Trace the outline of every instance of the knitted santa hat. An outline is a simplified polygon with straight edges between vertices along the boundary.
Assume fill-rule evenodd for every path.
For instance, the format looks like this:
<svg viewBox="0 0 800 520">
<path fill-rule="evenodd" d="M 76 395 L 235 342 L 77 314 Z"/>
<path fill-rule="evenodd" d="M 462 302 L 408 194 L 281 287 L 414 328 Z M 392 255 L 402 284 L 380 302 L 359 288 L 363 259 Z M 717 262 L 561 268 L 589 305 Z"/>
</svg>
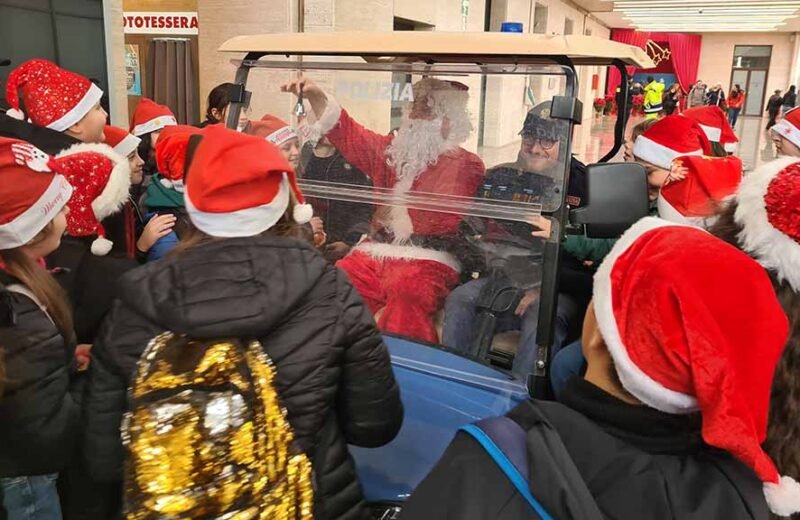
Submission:
<svg viewBox="0 0 800 520">
<path fill-rule="evenodd" d="M 779 280 L 788 282 L 796 292 L 800 292 L 800 215 L 797 210 L 800 206 L 800 163 L 797 158 L 785 157 L 764 165 L 746 175 L 736 196 L 737 208 L 734 215 L 735 221 L 743 228 L 738 237 L 741 247 L 765 267 L 776 274 Z"/>
<path fill-rule="evenodd" d="M 168 126 L 177 125 L 177 121 L 171 110 L 166 106 L 158 104 L 147 98 L 141 98 L 135 110 L 131 126 L 131 133 L 135 136 L 139 137 L 152 132 L 158 131 Z"/>
<path fill-rule="evenodd" d="M 124 157 L 128 157 L 131 153 L 137 149 L 142 139 L 133 135 L 126 130 L 115 126 L 107 125 L 104 130 L 105 138 L 105 144 L 113 148 L 114 152 Z"/>
<path fill-rule="evenodd" d="M 251 135 L 263 138 L 276 146 L 280 146 L 289 140 L 298 138 L 298 134 L 293 127 L 283 120 L 271 114 L 265 114 L 260 121 L 251 121 L 245 132 Z"/>
<path fill-rule="evenodd" d="M 28 143 L 16 139 L 0 138 L 0 217 L 0 250 L 16 248 L 27 244 L 53 220 L 67 203 L 72 193 L 72 188 L 64 176 L 52 172 L 50 167 L 52 163 L 51 158 Z"/>
<path fill-rule="evenodd" d="M 196 227 L 209 235 L 219 237 L 237 237 L 254 236 L 274 226 L 286 212 L 291 195 L 295 196 L 296 204 L 293 210 L 293 219 L 302 225 L 310 221 L 313 213 L 311 206 L 305 203 L 303 195 L 298 186 L 295 172 L 278 149 L 264 139 L 243 134 L 216 125 L 205 129 L 203 139 L 197 148 L 187 175 L 185 197 L 187 212 Z"/>
<path fill-rule="evenodd" d="M 709 141 L 721 143 L 725 150 L 730 153 L 735 152 L 739 141 L 723 110 L 717 106 L 702 106 L 689 108 L 681 113 L 682 116 L 687 117 L 696 121 L 704 131 Z"/>
<path fill-rule="evenodd" d="M 785 113 L 783 119 L 771 128 L 772 131 L 782 136 L 791 142 L 796 146 L 800 147 L 800 111 L 797 107 Z"/>
<path fill-rule="evenodd" d="M 742 161 L 734 156 L 719 158 L 704 156 L 683 156 L 675 160 L 688 170 L 686 178 L 668 183 L 661 189 L 658 200 L 658 213 L 661 218 L 678 223 L 696 225 L 704 228 L 706 219 L 715 216 L 722 202 L 735 195 L 742 179 Z"/>
<path fill-rule="evenodd" d="M 159 176 L 159 182 L 165 187 L 180 192 L 184 192 L 184 177 L 189 140 L 194 135 L 200 135 L 204 132 L 199 128 L 183 125 L 166 127 L 161 134 L 156 146 L 156 159 Z"/>
<path fill-rule="evenodd" d="M 105 237 L 105 230 L 101 223 L 103 219 L 118 212 L 128 200 L 130 185 L 130 168 L 128 160 L 115 152 L 108 145 L 80 143 L 62 152 L 54 160 L 54 170 L 64 175 L 75 189 L 68 203 L 70 210 L 67 220 L 67 234 L 76 237 L 97 235 L 91 246 L 91 253 L 100 256 L 107 255 L 114 243 Z"/>
<path fill-rule="evenodd" d="M 98 104 L 103 94 L 102 90 L 85 77 L 61 68 L 49 61 L 41 59 L 34 59 L 23 63 L 9 74 L 6 89 L 6 99 L 11 108 L 6 114 L 17 119 L 24 119 L 26 114 L 33 124 L 62 132 L 76 124 Z"/>
<path fill-rule="evenodd" d="M 764 484 L 763 488 L 769 508 L 780 517 L 800 511 L 800 484 L 790 477 L 780 476 L 773 462 L 760 447 L 766 436 L 770 395 L 774 371 L 783 350 L 788 333 L 788 322 L 765 270 L 745 254 L 702 230 L 673 224 L 656 218 L 645 218 L 624 234 L 601 265 L 595 277 L 594 304 L 598 325 L 623 387 L 644 404 L 668 414 L 685 414 L 699 411 L 702 417 L 702 437 L 707 444 L 728 452 L 750 468 Z"/>
<path fill-rule="evenodd" d="M 659 120 L 635 141 L 633 151 L 635 157 L 664 169 L 670 169 L 673 160 L 680 156 L 693 155 L 710 155 L 710 143 L 705 133 L 699 125 L 691 119 L 676 115 L 671 115 Z"/>
</svg>

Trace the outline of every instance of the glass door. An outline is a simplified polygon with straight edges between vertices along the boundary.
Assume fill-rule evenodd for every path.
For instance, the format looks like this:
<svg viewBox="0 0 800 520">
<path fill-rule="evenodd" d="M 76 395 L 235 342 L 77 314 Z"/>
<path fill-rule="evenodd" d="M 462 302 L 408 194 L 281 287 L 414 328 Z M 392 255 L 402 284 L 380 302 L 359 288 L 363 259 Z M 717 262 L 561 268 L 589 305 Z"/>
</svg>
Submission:
<svg viewBox="0 0 800 520">
<path fill-rule="evenodd" d="M 742 87 L 746 89 L 747 97 L 745 101 L 744 115 L 748 115 L 759 116 L 763 115 L 764 110 L 763 105 L 765 96 L 767 71 L 760 70 L 749 71 L 749 78 L 746 86 Z"/>
<path fill-rule="evenodd" d="M 766 45 L 735 45 L 730 88 L 737 83 L 745 90 L 747 96 L 742 115 L 751 116 L 759 116 L 763 115 L 768 72 L 771 60 L 772 46 Z"/>
</svg>

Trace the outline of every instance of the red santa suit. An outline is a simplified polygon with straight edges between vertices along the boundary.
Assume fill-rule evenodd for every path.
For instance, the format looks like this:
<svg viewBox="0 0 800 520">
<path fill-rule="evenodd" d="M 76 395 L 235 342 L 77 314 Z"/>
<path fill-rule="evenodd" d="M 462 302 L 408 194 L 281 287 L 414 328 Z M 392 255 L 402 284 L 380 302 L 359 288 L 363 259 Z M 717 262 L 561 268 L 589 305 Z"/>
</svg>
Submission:
<svg viewBox="0 0 800 520">
<path fill-rule="evenodd" d="M 430 342 L 438 342 L 434 319 L 452 288 L 458 283 L 461 267 L 458 259 L 449 252 L 434 248 L 430 244 L 457 237 L 462 216 L 451 213 L 423 211 L 393 206 L 379 208 L 373 219 L 371 236 L 355 247 L 349 255 L 336 264 L 347 273 L 377 319 L 378 325 L 386 332 Z M 318 131 L 326 135 L 347 161 L 370 177 L 376 189 L 389 188 L 399 197 L 410 191 L 421 193 L 473 197 L 485 172 L 485 167 L 480 157 L 459 147 L 455 147 L 439 156 L 436 161 L 417 174 L 400 179 L 386 154 L 395 136 L 378 134 L 359 124 L 329 96 L 328 108 L 316 124 Z"/>
</svg>

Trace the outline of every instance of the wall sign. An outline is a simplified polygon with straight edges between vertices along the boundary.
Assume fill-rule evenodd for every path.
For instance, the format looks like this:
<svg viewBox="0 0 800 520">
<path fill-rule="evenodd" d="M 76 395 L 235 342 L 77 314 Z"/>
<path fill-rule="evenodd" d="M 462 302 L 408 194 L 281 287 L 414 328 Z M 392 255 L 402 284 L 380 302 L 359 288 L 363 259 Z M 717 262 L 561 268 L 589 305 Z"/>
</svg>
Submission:
<svg viewBox="0 0 800 520">
<path fill-rule="evenodd" d="M 197 12 L 123 12 L 124 34 L 163 34 L 198 35 L 198 17 Z"/>
<path fill-rule="evenodd" d="M 139 46 L 135 44 L 127 44 L 125 56 L 127 89 L 128 95 L 141 96 L 142 94 L 141 83 L 141 70 L 139 56 Z"/>
</svg>

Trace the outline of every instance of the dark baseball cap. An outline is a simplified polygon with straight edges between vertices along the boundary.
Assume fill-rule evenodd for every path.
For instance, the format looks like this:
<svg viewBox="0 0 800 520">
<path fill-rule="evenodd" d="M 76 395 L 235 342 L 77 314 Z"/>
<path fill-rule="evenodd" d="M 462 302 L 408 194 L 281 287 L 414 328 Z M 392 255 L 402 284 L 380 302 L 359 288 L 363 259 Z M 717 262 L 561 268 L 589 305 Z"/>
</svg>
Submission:
<svg viewBox="0 0 800 520">
<path fill-rule="evenodd" d="M 531 109 L 527 114 L 519 135 L 528 136 L 556 141 L 562 139 L 558 129 L 557 122 L 549 117 L 552 103 L 549 101 L 540 104 Z"/>
</svg>

